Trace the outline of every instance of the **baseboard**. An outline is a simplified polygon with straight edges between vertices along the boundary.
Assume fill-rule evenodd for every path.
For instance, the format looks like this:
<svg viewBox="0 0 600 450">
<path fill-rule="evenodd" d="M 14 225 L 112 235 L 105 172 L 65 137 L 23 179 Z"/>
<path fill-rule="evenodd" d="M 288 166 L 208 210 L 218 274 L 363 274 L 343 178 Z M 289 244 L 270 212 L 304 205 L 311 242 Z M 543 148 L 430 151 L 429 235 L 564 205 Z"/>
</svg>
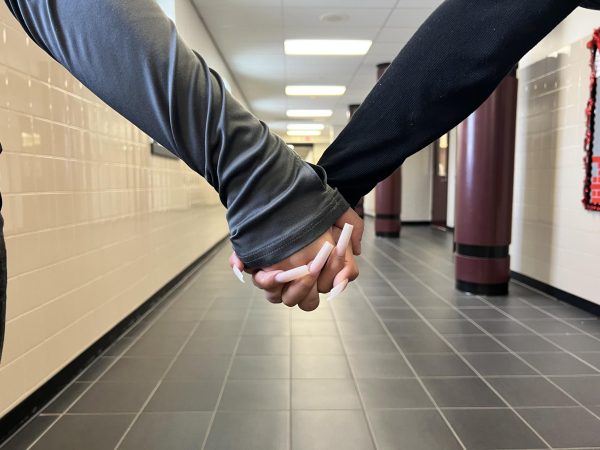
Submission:
<svg viewBox="0 0 600 450">
<path fill-rule="evenodd" d="M 31 394 L 12 410 L 0 419 L 0 447 L 13 434 L 82 372 L 126 331 L 131 327 L 175 289 L 180 282 L 189 274 L 198 268 L 215 255 L 218 248 L 226 239 L 226 237 L 218 242 L 171 280 L 152 296 L 100 338 L 50 379 Z"/>
<path fill-rule="evenodd" d="M 527 286 L 535 289 L 588 312 L 592 314 L 600 316 L 600 305 L 580 297 L 557 288 L 548 284 L 525 275 L 511 270 L 511 278 Z"/>
<path fill-rule="evenodd" d="M 432 224 L 432 222 L 430 221 L 403 221 L 401 222 L 402 226 L 427 226 Z"/>
</svg>

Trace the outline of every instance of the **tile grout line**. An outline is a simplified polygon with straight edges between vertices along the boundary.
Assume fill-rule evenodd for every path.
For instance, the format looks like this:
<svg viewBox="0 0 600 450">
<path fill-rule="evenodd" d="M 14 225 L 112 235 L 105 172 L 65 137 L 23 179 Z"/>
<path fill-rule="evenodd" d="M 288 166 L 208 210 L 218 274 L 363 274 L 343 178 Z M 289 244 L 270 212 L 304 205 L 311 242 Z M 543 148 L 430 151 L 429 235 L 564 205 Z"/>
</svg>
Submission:
<svg viewBox="0 0 600 450">
<path fill-rule="evenodd" d="M 118 356 L 114 357 L 114 359 L 100 374 L 96 380 L 90 382 L 88 387 L 77 396 L 74 401 L 69 404 L 53 423 L 32 442 L 26 449 L 29 450 L 58 422 L 74 404 L 78 401 L 97 383 L 99 379 L 113 367 L 122 357 L 166 312 L 170 306 L 169 304 L 173 302 L 187 291 L 191 286 L 191 282 L 186 285 L 192 278 L 196 276 L 201 269 L 203 265 L 201 265 L 183 278 L 164 295 L 162 300 L 158 302 L 139 319 L 137 323 L 133 324 L 128 331 L 135 326 L 140 324 L 146 318 L 156 311 L 159 307 L 166 306 L 145 328 L 143 332 L 133 338 L 129 345 L 124 348 Z M 56 399 L 77 381 L 76 377 L 47 404 L 49 404 Z M 3 444 L 4 447 L 18 432 L 34 419 L 38 415 L 35 415 L 18 430 L 14 433 L 12 437 Z M 169 299 L 169 295 L 175 292 L 183 285 L 183 289 L 176 293 L 173 299 Z M 110 348 L 110 346 L 92 362 L 96 361 L 106 353 Z M 120 340 L 125 336 L 125 332 L 119 339 Z"/>
<path fill-rule="evenodd" d="M 485 332 L 485 335 L 490 338 L 499 345 L 507 350 L 507 352 L 517 358 L 541 376 L 544 380 L 548 382 L 589 413 L 596 418 L 600 420 L 600 414 L 597 414 L 584 405 L 569 393 L 550 379 L 550 378 L 501 341 L 492 334 L 483 329 L 477 322 L 467 316 L 445 299 L 433 289 L 425 284 L 419 277 L 413 274 L 412 276 L 424 286 L 449 305 L 448 306 L 457 311 L 467 320 L 475 326 Z M 460 358 L 469 365 L 496 394 L 511 407 L 516 414 L 520 415 L 491 385 L 486 378 L 481 375 L 461 354 L 457 352 Z M 383 251 L 376 249 L 383 255 L 404 271 L 412 273 L 401 264 L 397 262 Z M 444 341 L 448 345 L 456 352 L 455 348 L 440 334 L 436 332 Z M 508 317 L 513 321 L 527 328 L 527 327 L 514 318 Z M 531 428 L 532 428 L 523 418 L 521 419 Z M 495 309 L 505 313 L 494 306 L 490 305 Z M 434 327 L 427 321 L 426 321 L 433 330 Z M 397 288 L 393 287 L 397 292 L 401 295 Z M 555 343 L 551 343 L 559 348 Z M 406 297 L 402 296 L 407 302 Z M 595 368 L 593 369 L 600 372 Z"/>
<path fill-rule="evenodd" d="M 369 259 L 365 257 L 365 261 L 380 275 L 405 302 L 412 306 L 413 310 L 452 351 L 482 380 L 487 387 L 493 391 L 526 426 L 529 429 L 534 433 L 547 448 L 552 449 L 552 447 L 510 404 L 479 372 L 464 356 L 460 354 L 452 344 L 441 334 L 433 326 L 408 300 L 387 278 Z M 379 252 L 389 259 L 399 267 L 409 273 L 411 273 L 380 250 L 376 248 Z M 413 277 L 427 287 L 429 287 L 417 277 L 414 274 Z"/>
<path fill-rule="evenodd" d="M 217 400 L 208 425 L 205 434 L 202 444 L 200 448 L 201 450 L 205 449 L 217 415 L 219 408 L 233 365 L 243 334 L 247 324 L 250 313 L 256 297 L 256 290 L 253 290 L 250 299 L 250 301 L 247 307 L 245 316 L 241 325 L 240 331 L 234 348 L 230 359 L 229 364 L 222 383 Z"/>
<path fill-rule="evenodd" d="M 389 330 L 381 317 L 374 307 L 362 288 L 359 281 L 357 281 L 357 287 L 359 291 L 364 298 L 390 340 L 396 348 L 416 379 L 419 384 L 426 394 L 436 410 L 457 441 L 458 444 L 465 450 L 466 450 L 466 447 L 441 409 L 433 396 L 402 349 L 398 344 Z M 380 273 L 380 278 L 383 278 Z"/>
</svg>

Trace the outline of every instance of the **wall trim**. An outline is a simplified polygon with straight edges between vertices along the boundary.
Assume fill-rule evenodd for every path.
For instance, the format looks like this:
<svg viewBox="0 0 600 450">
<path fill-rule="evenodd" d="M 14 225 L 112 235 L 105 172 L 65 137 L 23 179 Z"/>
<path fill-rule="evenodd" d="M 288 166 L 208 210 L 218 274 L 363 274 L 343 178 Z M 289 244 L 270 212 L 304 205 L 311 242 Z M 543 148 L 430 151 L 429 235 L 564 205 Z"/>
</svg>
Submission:
<svg viewBox="0 0 600 450">
<path fill-rule="evenodd" d="M 432 222 L 430 221 L 401 221 L 401 224 L 405 226 L 423 226 L 432 225 Z"/>
<path fill-rule="evenodd" d="M 179 287 L 179 283 L 187 276 L 200 268 L 215 255 L 227 237 L 224 237 L 211 247 L 166 284 L 159 290 L 74 359 L 4 416 L 0 418 L 0 447 L 15 433 L 80 374 L 123 334 L 142 319 Z"/>
<path fill-rule="evenodd" d="M 546 283 L 535 279 L 521 273 L 513 271 L 511 271 L 511 277 L 515 280 L 527 286 L 535 289 L 586 311 L 595 315 L 600 316 L 600 305 L 597 304 L 591 301 L 562 290 Z"/>
</svg>

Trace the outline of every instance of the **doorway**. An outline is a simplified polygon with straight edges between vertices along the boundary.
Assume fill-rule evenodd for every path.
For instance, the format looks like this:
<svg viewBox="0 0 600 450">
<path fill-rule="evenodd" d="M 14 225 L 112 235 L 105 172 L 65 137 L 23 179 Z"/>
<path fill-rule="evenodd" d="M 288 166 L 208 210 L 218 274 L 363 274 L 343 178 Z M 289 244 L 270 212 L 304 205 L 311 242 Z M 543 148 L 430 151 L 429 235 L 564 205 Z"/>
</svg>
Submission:
<svg viewBox="0 0 600 450">
<path fill-rule="evenodd" d="M 447 217 L 448 181 L 449 144 L 449 136 L 447 133 L 433 144 L 433 176 L 432 199 L 432 226 L 447 229 Z"/>
</svg>

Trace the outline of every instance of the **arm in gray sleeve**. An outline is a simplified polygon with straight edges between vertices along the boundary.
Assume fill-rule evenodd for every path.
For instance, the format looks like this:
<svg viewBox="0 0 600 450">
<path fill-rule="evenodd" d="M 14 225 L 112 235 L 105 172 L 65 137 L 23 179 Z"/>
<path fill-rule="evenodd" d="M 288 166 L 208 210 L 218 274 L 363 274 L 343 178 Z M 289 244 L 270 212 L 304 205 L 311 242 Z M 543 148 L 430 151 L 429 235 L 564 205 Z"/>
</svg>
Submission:
<svg viewBox="0 0 600 450">
<path fill-rule="evenodd" d="M 225 89 L 221 78 L 206 65 L 205 61 L 182 41 L 174 25 L 153 0 L 5 0 L 12 12 L 32 39 L 106 103 L 165 147 L 171 150 L 211 184 L 219 192 L 222 203 L 227 207 L 231 241 L 238 256 L 250 267 L 263 267 L 279 262 L 312 242 L 327 230 L 348 207 L 342 196 L 327 185 L 325 170 L 305 163 L 260 121 L 242 107 Z"/>
</svg>

